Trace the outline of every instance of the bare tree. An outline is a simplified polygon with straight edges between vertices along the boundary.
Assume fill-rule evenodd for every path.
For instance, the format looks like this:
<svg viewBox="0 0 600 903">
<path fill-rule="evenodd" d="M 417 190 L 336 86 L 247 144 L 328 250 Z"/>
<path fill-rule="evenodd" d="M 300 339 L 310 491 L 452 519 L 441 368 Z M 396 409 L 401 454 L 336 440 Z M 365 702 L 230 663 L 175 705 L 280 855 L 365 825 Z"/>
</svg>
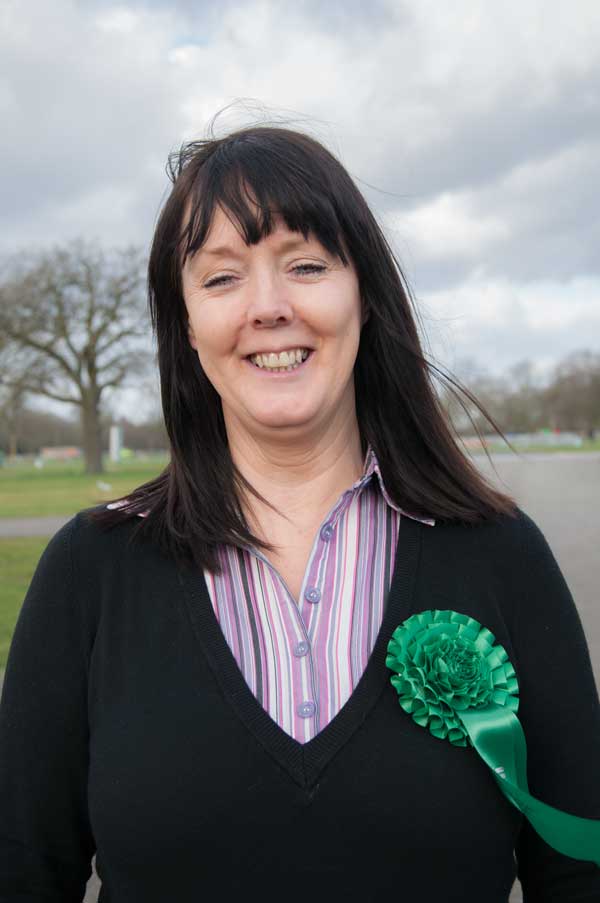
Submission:
<svg viewBox="0 0 600 903">
<path fill-rule="evenodd" d="M 10 429 L 11 423 L 3 416 L 0 404 L 0 449 L 9 448 L 12 455 L 15 450 L 24 454 L 35 454 L 44 446 L 73 446 L 78 444 L 80 440 L 80 432 L 79 425 L 76 421 L 56 413 L 34 407 L 26 401 L 23 405 L 18 415 L 18 429 L 11 433 Z M 104 424 L 103 439 L 106 443 L 106 424 Z"/>
<path fill-rule="evenodd" d="M 149 361 L 148 338 L 149 330 L 145 305 L 143 257 L 140 250 L 134 247 L 106 252 L 79 240 L 66 246 L 36 255 L 21 254 L 8 261 L 0 285 L 0 342 L 4 344 L 3 358 L 10 354 L 1 379 L 6 386 L 21 384 L 22 391 L 78 406 L 79 410 L 86 470 L 93 473 L 102 472 L 101 422 L 102 402 L 107 390 L 125 387 L 129 378 L 142 372 Z"/>
<path fill-rule="evenodd" d="M 546 420 L 542 397 L 544 391 L 536 378 L 533 362 L 525 358 L 515 363 L 508 369 L 507 378 L 507 389 L 503 402 L 503 421 L 510 425 L 510 430 L 514 432 L 526 433 L 533 432 L 545 426 Z"/>
<path fill-rule="evenodd" d="M 506 427 L 504 419 L 504 402 L 507 391 L 505 379 L 493 376 L 478 360 L 471 356 L 466 356 L 459 359 L 454 367 L 456 375 L 463 385 L 473 393 L 502 428 Z M 460 435 L 471 435 L 476 429 L 483 433 L 489 431 L 489 424 L 475 405 L 469 401 L 459 397 L 446 385 L 441 392 L 441 400 L 450 421 Z"/>
<path fill-rule="evenodd" d="M 580 431 L 591 438 L 600 426 L 600 353 L 590 350 L 576 350 L 559 362 L 554 371 L 553 378 L 545 393 L 545 402 L 554 426 L 564 429 L 571 429 Z"/>
<path fill-rule="evenodd" d="M 459 363 L 459 377 L 483 404 L 505 432 L 532 432 L 547 427 L 579 431 L 592 438 L 600 426 L 600 353 L 589 350 L 579 350 L 573 352 L 556 364 L 553 375 L 543 383 L 536 378 L 533 363 L 527 360 L 521 360 L 511 366 L 503 376 L 492 376 L 473 358 L 464 358 Z M 459 433 L 472 432 L 474 427 L 484 431 L 487 425 L 478 411 L 467 403 L 467 412 L 462 408 L 454 394 L 446 387 L 440 396 L 449 417 Z"/>
<path fill-rule="evenodd" d="M 0 426 L 7 439 L 7 449 L 9 457 L 16 455 L 17 451 L 22 418 L 27 393 L 25 388 L 26 374 L 22 372 L 15 366 L 9 379 L 7 375 L 9 368 L 8 364 L 9 358 L 9 350 L 7 342 L 0 337 Z"/>
</svg>

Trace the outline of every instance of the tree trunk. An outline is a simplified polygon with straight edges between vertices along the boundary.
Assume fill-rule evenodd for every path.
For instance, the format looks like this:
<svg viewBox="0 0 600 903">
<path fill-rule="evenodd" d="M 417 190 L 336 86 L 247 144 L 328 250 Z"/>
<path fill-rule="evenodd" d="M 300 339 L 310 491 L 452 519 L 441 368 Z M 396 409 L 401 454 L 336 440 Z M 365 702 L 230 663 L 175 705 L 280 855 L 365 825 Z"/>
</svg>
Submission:
<svg viewBox="0 0 600 903">
<path fill-rule="evenodd" d="M 8 446 L 8 455 L 9 459 L 16 457 L 18 450 L 18 434 L 15 430 L 10 430 L 8 438 L 9 439 Z"/>
<path fill-rule="evenodd" d="M 100 415 L 98 399 L 93 395 L 84 398 L 81 410 L 81 420 L 85 466 L 85 472 L 91 474 L 99 474 L 103 472 Z"/>
</svg>

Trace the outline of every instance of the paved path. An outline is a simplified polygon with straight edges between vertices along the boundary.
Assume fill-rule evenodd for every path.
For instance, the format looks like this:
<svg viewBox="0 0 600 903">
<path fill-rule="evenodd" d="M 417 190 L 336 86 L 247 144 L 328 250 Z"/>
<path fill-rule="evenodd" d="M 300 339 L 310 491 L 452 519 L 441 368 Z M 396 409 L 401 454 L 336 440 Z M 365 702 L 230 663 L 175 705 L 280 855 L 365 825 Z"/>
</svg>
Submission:
<svg viewBox="0 0 600 903">
<path fill-rule="evenodd" d="M 46 536 L 51 536 L 70 519 L 71 515 L 67 516 L 57 516 L 37 518 L 0 518 L 0 538 Z"/>
</svg>

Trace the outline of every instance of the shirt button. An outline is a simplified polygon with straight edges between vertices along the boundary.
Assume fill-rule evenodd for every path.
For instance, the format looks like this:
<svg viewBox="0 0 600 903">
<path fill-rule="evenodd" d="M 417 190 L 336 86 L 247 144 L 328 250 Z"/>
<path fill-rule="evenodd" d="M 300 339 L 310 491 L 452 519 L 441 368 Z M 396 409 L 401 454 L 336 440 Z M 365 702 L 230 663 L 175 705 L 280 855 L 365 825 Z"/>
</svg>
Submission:
<svg viewBox="0 0 600 903">
<path fill-rule="evenodd" d="M 309 645 L 306 641 L 302 641 L 297 643 L 297 644 L 294 648 L 294 655 L 297 657 L 301 657 L 307 654 L 309 650 Z"/>
<path fill-rule="evenodd" d="M 306 600 L 311 603 L 318 603 L 321 598 L 321 593 L 319 589 L 314 587 L 307 590 L 305 594 Z"/>
<path fill-rule="evenodd" d="M 299 704 L 297 708 L 297 713 L 300 717 L 304 717 L 304 718 L 313 716 L 316 710 L 316 706 L 314 702 L 310 701 L 306 701 Z"/>
<path fill-rule="evenodd" d="M 320 536 L 323 541 L 329 541 L 333 534 L 333 528 L 331 524 L 327 523 L 320 529 Z"/>
</svg>

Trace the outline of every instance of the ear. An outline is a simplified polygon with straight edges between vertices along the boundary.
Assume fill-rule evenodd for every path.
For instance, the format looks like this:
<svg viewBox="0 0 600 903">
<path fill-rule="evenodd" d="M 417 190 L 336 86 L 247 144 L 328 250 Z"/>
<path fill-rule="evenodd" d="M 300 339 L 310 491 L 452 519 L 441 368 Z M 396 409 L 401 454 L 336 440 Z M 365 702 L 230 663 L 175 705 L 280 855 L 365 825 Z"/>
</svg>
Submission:
<svg viewBox="0 0 600 903">
<path fill-rule="evenodd" d="M 197 344 L 196 340 L 191 324 L 188 319 L 187 327 L 188 337 L 191 347 L 195 350 L 197 350 Z"/>
<path fill-rule="evenodd" d="M 361 320 L 361 329 L 369 319 L 370 317 L 370 311 L 365 309 L 363 305 Z"/>
</svg>

